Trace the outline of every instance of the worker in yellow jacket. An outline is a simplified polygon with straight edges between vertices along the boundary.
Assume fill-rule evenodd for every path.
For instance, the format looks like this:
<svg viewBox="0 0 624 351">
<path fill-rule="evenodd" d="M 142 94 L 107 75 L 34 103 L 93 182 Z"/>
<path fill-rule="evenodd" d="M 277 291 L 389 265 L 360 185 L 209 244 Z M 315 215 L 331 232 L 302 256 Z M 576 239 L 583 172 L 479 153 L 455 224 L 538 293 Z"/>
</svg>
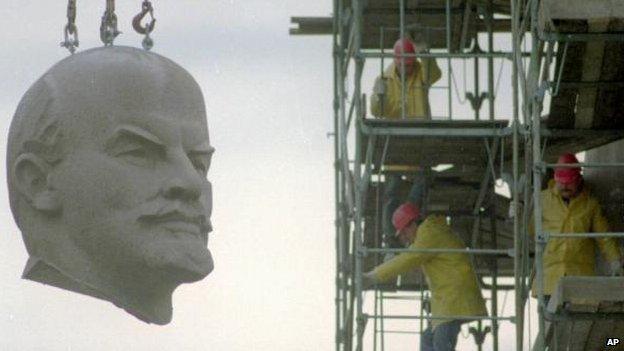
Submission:
<svg viewBox="0 0 624 351">
<path fill-rule="evenodd" d="M 420 351 L 443 351 L 454 350 L 461 324 L 470 321 L 466 319 L 454 319 L 453 316 L 487 316 L 487 311 L 475 273 L 468 255 L 464 253 L 425 253 L 407 252 L 396 256 L 363 275 L 364 286 L 368 286 L 391 279 L 410 270 L 422 268 L 431 292 L 431 312 L 433 317 L 448 317 L 450 318 L 433 319 L 421 337 Z M 464 249 L 465 245 L 452 231 L 445 217 L 432 215 L 421 221 L 418 207 L 410 203 L 405 203 L 398 208 L 393 215 L 393 221 L 400 241 L 411 249 Z"/>
<path fill-rule="evenodd" d="M 542 215 L 542 231 L 548 233 L 568 233 L 609 232 L 609 225 L 596 198 L 591 195 L 588 187 L 584 184 L 580 168 L 561 168 L 555 169 L 554 179 L 549 182 L 548 189 L 542 191 L 541 195 Z M 582 238 L 553 238 L 549 239 L 543 255 L 544 287 L 544 293 L 547 302 L 555 290 L 559 279 L 563 276 L 595 276 L 595 250 L 596 244 L 609 264 L 612 275 L 622 275 L 621 255 L 617 239 L 613 238 Z M 560 156 L 558 160 L 558 164 L 572 164 L 579 162 L 573 154 L 567 153 Z M 533 296 L 537 295 L 536 279 L 533 283 Z M 534 236 L 534 229 L 530 232 Z"/>
<path fill-rule="evenodd" d="M 423 42 L 416 44 L 407 38 L 401 38 L 395 42 L 393 51 L 395 56 L 392 64 L 386 69 L 382 76 L 378 77 L 375 82 L 371 99 L 371 112 L 375 117 L 393 119 L 402 119 L 402 69 L 405 69 L 405 118 L 431 119 L 430 107 L 428 101 L 428 95 L 429 87 L 441 78 L 441 72 L 434 58 L 424 58 L 420 61 L 414 57 L 400 58 L 401 54 L 413 54 L 427 51 L 427 44 Z"/>
<path fill-rule="evenodd" d="M 403 68 L 405 72 L 405 117 L 409 119 L 432 119 L 428 100 L 429 87 L 441 78 L 441 72 L 435 60 L 431 58 L 419 60 L 414 57 L 399 57 L 403 54 L 413 54 L 427 51 L 427 45 L 424 41 L 417 44 L 408 38 L 401 38 L 395 42 L 393 50 L 395 57 L 393 62 L 375 82 L 371 99 L 371 111 L 374 116 L 381 118 L 398 119 L 402 118 L 402 84 Z M 384 240 L 392 247 L 397 247 L 398 243 L 394 239 L 394 229 L 390 218 L 401 202 L 408 201 L 421 206 L 425 185 L 425 175 L 422 169 L 415 166 L 383 165 L 386 176 L 384 191 L 384 204 L 382 214 Z M 406 199 L 398 197 L 403 174 L 413 181 L 409 195 Z"/>
</svg>

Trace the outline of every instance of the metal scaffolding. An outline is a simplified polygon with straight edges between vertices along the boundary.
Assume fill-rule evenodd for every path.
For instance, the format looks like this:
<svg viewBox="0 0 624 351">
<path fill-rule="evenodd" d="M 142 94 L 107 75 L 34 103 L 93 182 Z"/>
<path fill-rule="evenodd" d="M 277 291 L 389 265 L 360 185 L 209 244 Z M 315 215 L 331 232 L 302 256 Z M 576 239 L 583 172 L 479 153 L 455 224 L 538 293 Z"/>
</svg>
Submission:
<svg viewBox="0 0 624 351">
<path fill-rule="evenodd" d="M 624 138 L 624 125 L 607 123 L 597 118 L 585 123 L 573 107 L 566 116 L 557 101 L 580 89 L 623 89 L 620 81 L 569 79 L 571 52 L 588 41 L 623 41 L 623 34 L 603 26 L 601 31 L 590 26 L 579 32 L 551 21 L 543 12 L 554 13 L 551 0 L 333 0 L 333 18 L 293 18 L 300 28 L 290 30 L 292 34 L 332 34 L 333 38 L 336 268 L 335 321 L 337 350 L 383 350 L 389 336 L 397 334 L 420 335 L 426 321 L 437 319 L 426 312 L 429 291 L 422 277 L 402 277 L 399 281 L 377 286 L 370 290 L 363 289 L 362 272 L 383 261 L 384 255 L 406 252 L 446 253 L 460 252 L 471 256 L 484 291 L 489 291 L 489 316 L 455 316 L 451 318 L 470 320 L 476 345 L 481 350 L 486 334 L 491 333 L 492 350 L 499 350 L 498 333 L 499 323 L 512 322 L 515 326 L 515 350 L 525 350 L 525 307 L 529 295 L 531 270 L 534 265 L 538 294 L 539 329 L 534 350 L 544 350 L 549 343 L 545 332 L 548 315 L 544 302 L 542 256 L 549 238 L 565 237 L 568 233 L 546 233 L 542 232 L 540 195 L 546 170 L 561 166 L 551 162 L 563 151 L 579 152 Z M 441 59 L 446 61 L 446 86 L 430 86 L 446 92 L 446 115 L 425 121 L 405 118 L 405 78 L 402 83 L 403 103 L 400 120 L 368 118 L 366 94 L 361 87 L 366 60 L 378 60 L 383 74 L 384 60 L 395 56 L 387 51 L 396 38 L 415 33 L 427 36 L 432 52 L 402 55 L 408 57 Z M 392 249 L 381 239 L 381 195 L 386 176 L 384 167 L 388 165 L 417 165 L 429 169 L 446 163 L 455 166 L 450 172 L 437 172 L 431 182 L 425 207 L 429 213 L 442 213 L 468 245 L 467 249 Z M 469 119 L 454 116 L 456 101 L 453 97 L 453 63 L 473 62 L 474 90 L 465 93 L 474 115 Z M 511 63 L 511 87 L 512 115 L 504 119 L 496 115 L 495 59 Z M 502 290 L 513 291 L 515 304 L 512 315 L 499 315 L 498 294 Z M 419 314 L 392 314 L 390 305 L 407 301 L 416 305 Z M 388 328 L 389 320 L 415 319 L 414 328 L 407 330 Z M 623 233 L 574 233 L 575 237 L 624 237 Z M 495 183 L 502 179 L 509 185 L 509 196 L 497 195 Z M 495 50 L 494 33 L 512 49 L 505 51 Z M 573 166 L 592 167 L 624 166 L 624 164 L 583 163 Z M 530 225 L 535 225 L 536 238 L 533 248 L 527 232 Z M 373 319 L 372 344 L 368 345 L 365 330 Z M 372 292 L 374 297 L 372 310 L 365 302 L 365 295 Z M 542 113 L 546 99 L 551 103 L 547 120 Z M 488 105 L 487 118 L 482 118 L 480 112 L 484 100 Z M 486 64 L 485 80 L 479 71 L 482 61 Z M 482 50 L 479 44 L 484 38 L 488 49 Z M 487 90 L 483 92 L 479 86 L 486 80 Z M 510 205 L 513 213 L 512 219 L 506 218 Z"/>
</svg>

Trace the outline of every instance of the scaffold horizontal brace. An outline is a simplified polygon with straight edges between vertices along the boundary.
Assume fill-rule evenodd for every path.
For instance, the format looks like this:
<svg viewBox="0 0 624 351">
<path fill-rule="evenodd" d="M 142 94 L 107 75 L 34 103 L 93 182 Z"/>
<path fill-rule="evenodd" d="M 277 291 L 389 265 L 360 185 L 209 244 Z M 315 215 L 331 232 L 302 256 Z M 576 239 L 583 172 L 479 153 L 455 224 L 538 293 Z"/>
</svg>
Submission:
<svg viewBox="0 0 624 351">
<path fill-rule="evenodd" d="M 407 248 L 403 249 L 387 248 L 368 248 L 364 247 L 360 249 L 363 255 L 366 255 L 370 253 L 424 253 L 432 254 L 445 253 L 455 253 L 479 255 L 505 255 L 511 257 L 512 249 L 472 249 L 468 248 L 464 249 L 440 248 Z"/>
<path fill-rule="evenodd" d="M 543 233 L 549 238 L 606 238 L 624 238 L 624 232 L 605 232 L 601 233 Z"/>
<path fill-rule="evenodd" d="M 366 315 L 366 319 L 397 319 L 436 320 L 465 320 L 469 321 L 478 320 L 496 320 L 509 321 L 513 322 L 516 318 L 513 316 L 464 316 L 460 315 L 438 316 L 404 315 Z"/>
<path fill-rule="evenodd" d="M 615 138 L 624 137 L 624 130 L 618 129 L 603 130 L 597 129 L 551 129 L 543 127 L 540 131 L 540 136 L 544 137 L 555 138 L 562 138 L 585 137 L 613 137 Z M 525 129 L 520 129 L 520 134 L 525 135 L 532 135 L 533 131 Z"/>
<path fill-rule="evenodd" d="M 489 137 L 499 137 L 511 135 L 512 131 L 510 127 L 500 128 L 424 128 L 402 127 L 372 127 L 362 124 L 361 127 L 362 132 L 367 135 L 392 136 L 426 136 L 437 137 L 460 138 Z"/>
<path fill-rule="evenodd" d="M 539 39 L 543 41 L 571 42 L 583 42 L 606 41 L 624 41 L 624 32 L 594 33 L 568 33 L 540 32 L 539 35 Z"/>
<path fill-rule="evenodd" d="M 417 331 L 410 331 L 392 330 L 377 330 L 376 333 L 381 334 L 401 334 L 416 335 L 420 335 L 421 333 Z"/>
<path fill-rule="evenodd" d="M 389 58 L 402 57 L 429 58 L 457 58 L 461 59 L 482 58 L 502 58 L 513 59 L 513 53 L 509 52 L 497 52 L 489 53 L 485 52 L 479 53 L 421 53 L 411 54 L 395 55 L 394 53 L 368 52 L 361 52 L 355 56 L 362 58 Z"/>
<path fill-rule="evenodd" d="M 568 163 L 564 164 L 558 163 L 546 163 L 542 162 L 538 165 L 543 168 L 568 168 L 589 167 L 593 168 L 610 167 L 624 167 L 624 163 L 600 163 L 594 162 L 572 163 Z"/>
</svg>

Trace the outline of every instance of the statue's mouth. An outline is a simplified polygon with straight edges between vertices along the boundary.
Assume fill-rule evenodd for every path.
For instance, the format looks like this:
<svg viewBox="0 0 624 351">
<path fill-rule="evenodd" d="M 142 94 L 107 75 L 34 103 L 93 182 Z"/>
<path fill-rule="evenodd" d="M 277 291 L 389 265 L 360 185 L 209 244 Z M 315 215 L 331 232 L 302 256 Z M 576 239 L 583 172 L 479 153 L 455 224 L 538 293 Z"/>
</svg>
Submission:
<svg viewBox="0 0 624 351">
<path fill-rule="evenodd" d="M 161 222 L 161 226 L 173 232 L 182 232 L 191 234 L 199 237 L 201 232 L 200 226 L 194 223 L 178 220 L 170 220 L 168 221 Z"/>
<path fill-rule="evenodd" d="M 204 215 L 195 215 L 187 214 L 178 210 L 174 210 L 165 213 L 152 215 L 144 215 L 138 218 L 141 222 L 152 225 L 158 225 L 172 232 L 181 233 L 187 233 L 205 240 L 207 239 L 207 235 L 211 228 L 210 224 Z"/>
</svg>

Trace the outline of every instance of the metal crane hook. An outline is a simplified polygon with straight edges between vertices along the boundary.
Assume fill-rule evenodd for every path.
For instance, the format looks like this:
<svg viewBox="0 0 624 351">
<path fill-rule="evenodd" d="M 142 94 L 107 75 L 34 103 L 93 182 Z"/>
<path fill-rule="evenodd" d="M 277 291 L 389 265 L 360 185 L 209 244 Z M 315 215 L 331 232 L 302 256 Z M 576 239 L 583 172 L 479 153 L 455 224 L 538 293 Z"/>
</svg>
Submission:
<svg viewBox="0 0 624 351">
<path fill-rule="evenodd" d="M 155 26 L 156 20 L 153 14 L 153 6 L 149 0 L 144 0 L 142 4 L 142 8 L 141 12 L 134 17 L 132 23 L 134 30 L 140 34 L 144 34 L 146 35 L 152 32 Z M 144 27 L 141 22 L 148 14 L 152 18 L 149 22 L 148 21 Z"/>
</svg>

